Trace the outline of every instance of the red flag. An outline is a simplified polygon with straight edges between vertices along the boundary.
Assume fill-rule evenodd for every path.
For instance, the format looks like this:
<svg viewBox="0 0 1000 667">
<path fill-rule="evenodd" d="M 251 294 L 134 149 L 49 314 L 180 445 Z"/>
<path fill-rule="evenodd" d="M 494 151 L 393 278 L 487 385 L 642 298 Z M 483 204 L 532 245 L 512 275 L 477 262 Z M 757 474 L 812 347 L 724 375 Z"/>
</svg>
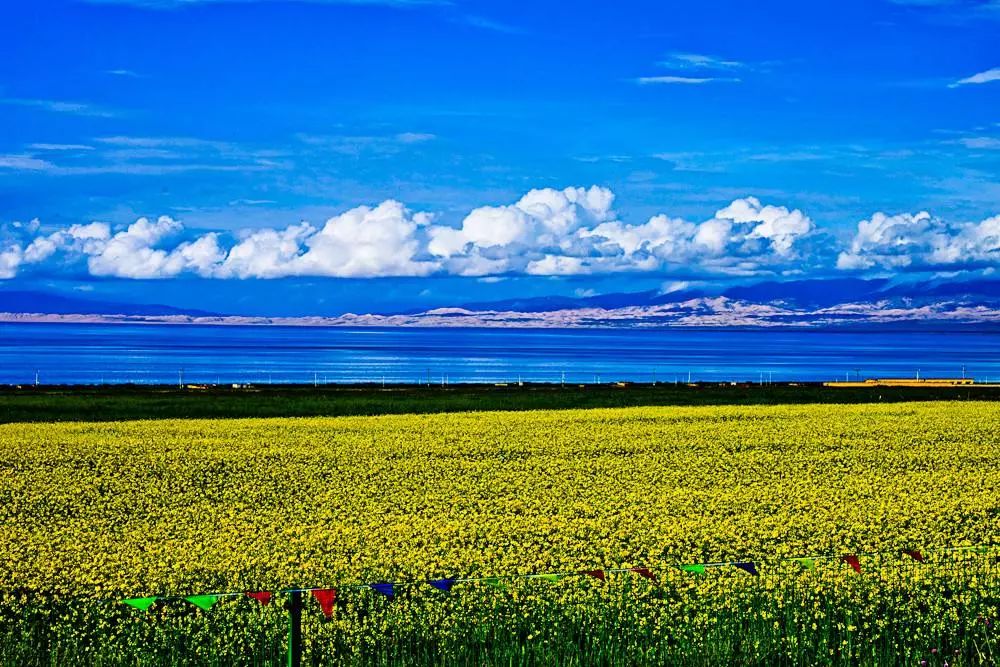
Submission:
<svg viewBox="0 0 1000 667">
<path fill-rule="evenodd" d="M 842 556 L 842 561 L 850 565 L 857 573 L 861 573 L 861 568 L 859 560 L 856 555 L 851 554 Z"/>
<path fill-rule="evenodd" d="M 248 592 L 245 593 L 247 597 L 254 599 L 264 606 L 268 606 L 272 599 L 272 593 L 267 591 L 253 592 Z"/>
<path fill-rule="evenodd" d="M 332 618 L 335 600 L 336 600 L 336 590 L 332 589 L 320 589 L 318 590 L 311 590 L 312 594 L 320 604 L 323 612 L 327 619 Z"/>
<path fill-rule="evenodd" d="M 925 563 L 924 558 L 920 551 L 916 550 L 904 550 L 903 553 L 911 557 L 916 561 L 921 563 Z"/>
<path fill-rule="evenodd" d="M 583 571 L 582 573 L 589 576 L 593 577 L 601 581 L 606 581 L 606 575 L 604 570 L 599 569 L 595 570 Z"/>
<path fill-rule="evenodd" d="M 655 574 L 647 568 L 641 567 L 636 568 L 631 568 L 631 571 L 636 573 L 645 578 L 651 580 L 654 584 L 658 584 L 657 578 Z"/>
</svg>

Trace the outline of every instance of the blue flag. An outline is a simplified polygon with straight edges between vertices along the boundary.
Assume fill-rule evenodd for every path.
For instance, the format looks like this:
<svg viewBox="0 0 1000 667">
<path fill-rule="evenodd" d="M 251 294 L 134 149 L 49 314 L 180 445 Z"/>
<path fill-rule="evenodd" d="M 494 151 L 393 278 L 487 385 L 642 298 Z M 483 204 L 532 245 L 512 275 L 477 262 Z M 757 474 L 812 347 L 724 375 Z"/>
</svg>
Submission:
<svg viewBox="0 0 1000 667">
<path fill-rule="evenodd" d="M 754 576 L 759 576 L 759 573 L 754 562 L 737 562 L 732 565 Z"/>
<path fill-rule="evenodd" d="M 370 584 L 370 588 L 383 595 L 384 595 L 390 599 L 394 597 L 394 583 L 376 583 L 374 584 Z"/>
<path fill-rule="evenodd" d="M 455 579 L 444 578 L 444 579 L 433 580 L 428 583 L 432 586 L 437 589 L 445 592 L 449 592 L 455 583 Z"/>
</svg>

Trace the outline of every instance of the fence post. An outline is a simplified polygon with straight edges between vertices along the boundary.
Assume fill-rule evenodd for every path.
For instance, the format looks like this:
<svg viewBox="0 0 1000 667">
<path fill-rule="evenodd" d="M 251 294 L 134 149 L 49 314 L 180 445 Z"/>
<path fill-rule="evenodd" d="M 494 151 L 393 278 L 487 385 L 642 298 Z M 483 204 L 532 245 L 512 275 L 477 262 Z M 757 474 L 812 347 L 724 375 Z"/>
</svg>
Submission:
<svg viewBox="0 0 1000 667">
<path fill-rule="evenodd" d="M 302 604 L 302 593 L 298 591 L 289 592 L 289 597 L 287 607 L 289 614 L 289 621 L 287 655 L 287 667 L 300 667 L 302 659 L 302 634 L 301 626 Z"/>
</svg>

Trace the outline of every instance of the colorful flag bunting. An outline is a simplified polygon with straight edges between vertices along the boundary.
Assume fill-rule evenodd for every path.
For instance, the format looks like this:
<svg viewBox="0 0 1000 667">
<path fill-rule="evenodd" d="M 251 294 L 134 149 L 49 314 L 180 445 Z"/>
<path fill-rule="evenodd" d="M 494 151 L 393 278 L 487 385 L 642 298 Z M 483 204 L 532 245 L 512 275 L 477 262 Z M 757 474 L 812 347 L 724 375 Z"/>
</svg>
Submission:
<svg viewBox="0 0 1000 667">
<path fill-rule="evenodd" d="M 816 570 L 815 565 L 815 559 L 811 558 L 795 558 L 794 561 L 798 563 L 805 569 L 812 571 Z"/>
<path fill-rule="evenodd" d="M 699 564 L 688 564 L 686 565 L 681 565 L 680 568 L 683 571 L 698 574 L 704 574 L 706 571 L 706 566 Z"/>
<path fill-rule="evenodd" d="M 736 562 L 732 565 L 754 576 L 760 576 L 756 566 L 754 562 Z"/>
<path fill-rule="evenodd" d="M 925 559 L 919 550 L 904 550 L 903 553 L 904 554 L 911 557 L 916 561 L 921 563 L 925 563 Z"/>
<path fill-rule="evenodd" d="M 184 597 L 185 600 L 205 611 L 209 611 L 219 600 L 221 596 L 209 594 L 211 595 L 195 595 Z"/>
<path fill-rule="evenodd" d="M 455 584 L 455 579 L 450 579 L 446 578 L 444 579 L 433 580 L 428 583 L 433 587 L 444 592 L 449 592 Z"/>
<path fill-rule="evenodd" d="M 593 570 L 583 571 L 582 574 L 595 578 L 601 581 L 606 581 L 606 576 L 605 571 L 599 569 L 597 570 Z"/>
<path fill-rule="evenodd" d="M 391 599 L 395 596 L 394 588 L 394 584 L 386 582 L 384 583 L 380 583 L 370 584 L 369 587 L 381 594 Z"/>
<path fill-rule="evenodd" d="M 658 584 L 657 575 L 647 568 L 639 567 L 637 568 L 631 568 L 631 571 L 647 579 L 651 580 L 654 584 Z"/>
<path fill-rule="evenodd" d="M 336 589 L 318 589 L 311 591 L 312 595 L 320 604 L 323 614 L 327 619 L 331 619 L 333 614 L 336 597 Z"/>
<path fill-rule="evenodd" d="M 251 592 L 249 591 L 245 593 L 247 597 L 255 600 L 264 606 L 268 606 L 272 599 L 272 593 L 267 591 Z"/>
<path fill-rule="evenodd" d="M 842 561 L 850 565 L 857 573 L 861 573 L 861 568 L 859 560 L 857 556 L 852 554 L 842 556 Z"/>
<path fill-rule="evenodd" d="M 147 611 L 159 598 L 154 596 L 155 597 L 148 597 L 127 599 L 121 600 L 121 603 L 143 611 Z"/>
</svg>

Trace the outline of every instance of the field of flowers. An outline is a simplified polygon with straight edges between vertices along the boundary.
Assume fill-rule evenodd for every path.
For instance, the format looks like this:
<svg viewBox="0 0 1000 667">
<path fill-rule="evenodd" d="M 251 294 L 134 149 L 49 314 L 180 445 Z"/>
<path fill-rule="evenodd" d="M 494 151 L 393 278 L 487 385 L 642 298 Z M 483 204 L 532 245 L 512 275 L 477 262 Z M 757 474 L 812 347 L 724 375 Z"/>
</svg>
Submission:
<svg viewBox="0 0 1000 667">
<path fill-rule="evenodd" d="M 333 618 L 327 621 L 314 600 L 306 600 L 304 637 L 306 661 L 375 664 L 916 664 L 920 662 L 989 665 L 1000 594 L 999 551 L 991 547 L 1000 531 L 1000 402 L 941 402 L 876 405 L 644 408 L 310 418 L 0 424 L 0 664 L 270 664 L 283 662 L 286 618 L 280 599 L 266 607 L 245 598 L 224 599 L 207 612 L 185 602 L 161 602 L 145 612 L 113 602 L 119 598 L 318 587 L 339 589 Z M 394 600 L 352 584 L 493 576 L 443 592 L 426 585 L 398 586 Z M 656 580 L 634 574 L 514 580 L 513 575 L 646 567 Z M 684 571 L 679 565 L 753 561 L 759 577 L 732 567 Z M 838 557 L 857 553 L 860 575 Z M 901 550 L 920 550 L 924 563 L 902 555 Z"/>
</svg>

